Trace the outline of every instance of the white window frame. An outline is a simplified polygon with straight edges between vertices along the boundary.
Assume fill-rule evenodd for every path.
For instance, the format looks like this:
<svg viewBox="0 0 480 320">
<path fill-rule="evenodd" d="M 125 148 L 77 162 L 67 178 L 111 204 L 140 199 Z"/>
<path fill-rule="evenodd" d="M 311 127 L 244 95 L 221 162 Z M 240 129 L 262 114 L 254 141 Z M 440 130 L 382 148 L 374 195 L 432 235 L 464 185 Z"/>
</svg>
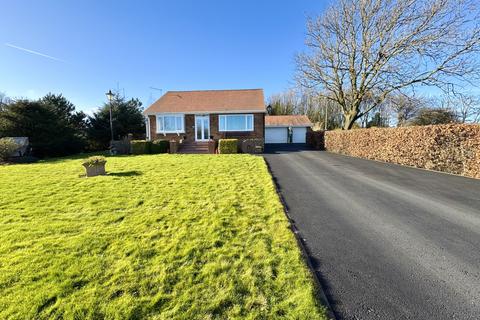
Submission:
<svg viewBox="0 0 480 320">
<path fill-rule="evenodd" d="M 185 115 L 183 114 L 158 114 L 156 117 L 157 124 L 156 127 L 156 132 L 160 134 L 175 133 L 185 133 Z M 181 130 L 165 130 L 165 117 L 175 117 L 175 124 L 177 120 L 177 118 L 181 118 Z M 159 130 L 161 121 L 163 130 Z"/>
<path fill-rule="evenodd" d="M 254 131 L 254 115 L 252 114 L 221 114 L 223 115 L 219 115 L 219 119 L 218 123 L 219 127 L 219 132 L 249 132 Z M 237 129 L 233 130 L 229 130 L 228 127 L 228 119 L 229 117 L 233 117 L 236 116 L 245 116 L 245 129 L 239 130 Z M 225 130 L 222 130 L 221 126 L 220 125 L 222 116 L 224 118 L 225 124 Z M 252 129 L 248 128 L 248 118 L 251 118 L 251 122 L 252 126 L 251 128 Z"/>
<path fill-rule="evenodd" d="M 147 115 L 146 120 L 146 138 L 149 142 L 151 139 L 150 134 L 151 130 L 150 132 L 151 129 L 150 124 L 151 126 L 150 121 L 150 119 Z"/>
</svg>

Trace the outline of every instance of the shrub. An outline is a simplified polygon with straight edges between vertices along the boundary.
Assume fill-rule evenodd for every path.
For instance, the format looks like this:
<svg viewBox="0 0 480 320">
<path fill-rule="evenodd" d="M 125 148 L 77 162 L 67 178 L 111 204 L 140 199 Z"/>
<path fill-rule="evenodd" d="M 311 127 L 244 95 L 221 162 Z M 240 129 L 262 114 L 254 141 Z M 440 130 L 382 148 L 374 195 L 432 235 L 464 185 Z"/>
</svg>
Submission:
<svg viewBox="0 0 480 320">
<path fill-rule="evenodd" d="M 7 160 L 15 150 L 17 150 L 19 146 L 15 142 L 12 138 L 1 138 L 0 141 L 0 160 Z"/>
<path fill-rule="evenodd" d="M 134 154 L 138 155 L 141 154 L 149 154 L 151 151 L 151 143 L 150 141 L 140 140 L 132 140 L 131 143 L 131 153 Z"/>
<path fill-rule="evenodd" d="M 444 124 L 453 123 L 457 122 L 457 117 L 453 111 L 446 109 L 424 108 L 419 110 L 415 118 L 413 118 L 410 122 L 411 125 L 419 126 Z"/>
<path fill-rule="evenodd" d="M 167 153 L 169 146 L 169 141 L 167 140 L 156 140 L 152 142 L 151 147 L 151 153 L 154 154 Z"/>
<path fill-rule="evenodd" d="M 315 149 L 320 150 L 324 150 L 324 136 L 325 132 L 323 131 L 307 131 L 306 141 L 307 145 Z"/>
<path fill-rule="evenodd" d="M 238 151 L 238 139 L 220 139 L 218 149 L 219 149 L 219 153 L 224 154 L 230 154 L 237 153 Z"/>
<path fill-rule="evenodd" d="M 101 156 L 93 156 L 83 160 L 82 165 L 86 167 L 91 167 L 99 165 L 104 165 L 107 161 L 105 157 Z"/>
<path fill-rule="evenodd" d="M 244 153 L 259 153 L 263 152 L 264 144 L 264 140 L 259 138 L 255 138 L 257 139 L 246 139 L 241 142 L 241 151 Z"/>
</svg>

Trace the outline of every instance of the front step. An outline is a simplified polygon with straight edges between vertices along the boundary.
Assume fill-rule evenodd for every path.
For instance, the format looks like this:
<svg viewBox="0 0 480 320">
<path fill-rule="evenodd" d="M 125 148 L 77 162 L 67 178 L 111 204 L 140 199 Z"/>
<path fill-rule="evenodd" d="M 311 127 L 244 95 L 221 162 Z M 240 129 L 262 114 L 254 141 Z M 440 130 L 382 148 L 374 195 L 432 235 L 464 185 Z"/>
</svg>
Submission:
<svg viewBox="0 0 480 320">
<path fill-rule="evenodd" d="M 208 148 L 208 143 L 203 143 L 197 142 L 195 143 L 184 143 L 179 145 L 179 148 L 178 153 L 185 154 L 208 154 L 209 149 Z"/>
</svg>

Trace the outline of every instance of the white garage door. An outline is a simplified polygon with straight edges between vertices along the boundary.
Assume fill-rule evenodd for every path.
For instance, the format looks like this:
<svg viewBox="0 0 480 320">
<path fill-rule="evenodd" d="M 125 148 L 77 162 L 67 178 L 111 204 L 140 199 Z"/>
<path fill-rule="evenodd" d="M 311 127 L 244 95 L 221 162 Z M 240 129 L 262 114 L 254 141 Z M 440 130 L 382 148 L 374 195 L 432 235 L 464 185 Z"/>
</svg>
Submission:
<svg viewBox="0 0 480 320">
<path fill-rule="evenodd" d="M 287 143 L 288 137 L 288 128 L 286 127 L 268 127 L 266 128 L 265 129 L 265 143 Z"/>
<path fill-rule="evenodd" d="M 306 143 L 306 128 L 304 127 L 294 127 L 293 130 L 292 142 L 295 143 Z"/>
</svg>

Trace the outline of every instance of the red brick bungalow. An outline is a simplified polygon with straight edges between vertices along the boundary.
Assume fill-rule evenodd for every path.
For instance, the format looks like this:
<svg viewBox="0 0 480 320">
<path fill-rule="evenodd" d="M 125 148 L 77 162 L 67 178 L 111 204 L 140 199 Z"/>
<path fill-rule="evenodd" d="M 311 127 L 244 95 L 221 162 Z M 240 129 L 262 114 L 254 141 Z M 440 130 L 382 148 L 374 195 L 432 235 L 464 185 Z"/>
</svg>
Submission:
<svg viewBox="0 0 480 320">
<path fill-rule="evenodd" d="M 247 139 L 265 139 L 266 110 L 263 89 L 242 89 L 240 90 L 212 90 L 190 91 L 169 91 L 144 111 L 147 121 L 147 140 L 164 139 L 180 141 L 185 145 L 204 145 L 209 139 L 217 140 L 225 138 L 234 138 L 240 141 Z M 273 128 L 268 128 L 276 138 L 284 133 L 281 129 L 282 121 L 285 121 L 284 128 L 291 127 L 295 122 L 295 117 L 303 117 L 296 122 L 305 124 L 305 116 L 290 116 L 286 117 L 278 116 L 268 116 Z M 298 133 L 305 135 L 304 130 Z M 278 141 L 272 139 L 272 144 Z"/>
<path fill-rule="evenodd" d="M 248 138 L 264 138 L 264 117 L 266 112 L 263 89 L 247 89 L 243 90 L 215 90 L 193 91 L 169 91 L 143 112 L 147 118 L 147 138 L 151 140 L 157 139 L 182 140 L 186 142 L 202 142 L 210 139 L 233 138 L 243 139 Z"/>
</svg>

